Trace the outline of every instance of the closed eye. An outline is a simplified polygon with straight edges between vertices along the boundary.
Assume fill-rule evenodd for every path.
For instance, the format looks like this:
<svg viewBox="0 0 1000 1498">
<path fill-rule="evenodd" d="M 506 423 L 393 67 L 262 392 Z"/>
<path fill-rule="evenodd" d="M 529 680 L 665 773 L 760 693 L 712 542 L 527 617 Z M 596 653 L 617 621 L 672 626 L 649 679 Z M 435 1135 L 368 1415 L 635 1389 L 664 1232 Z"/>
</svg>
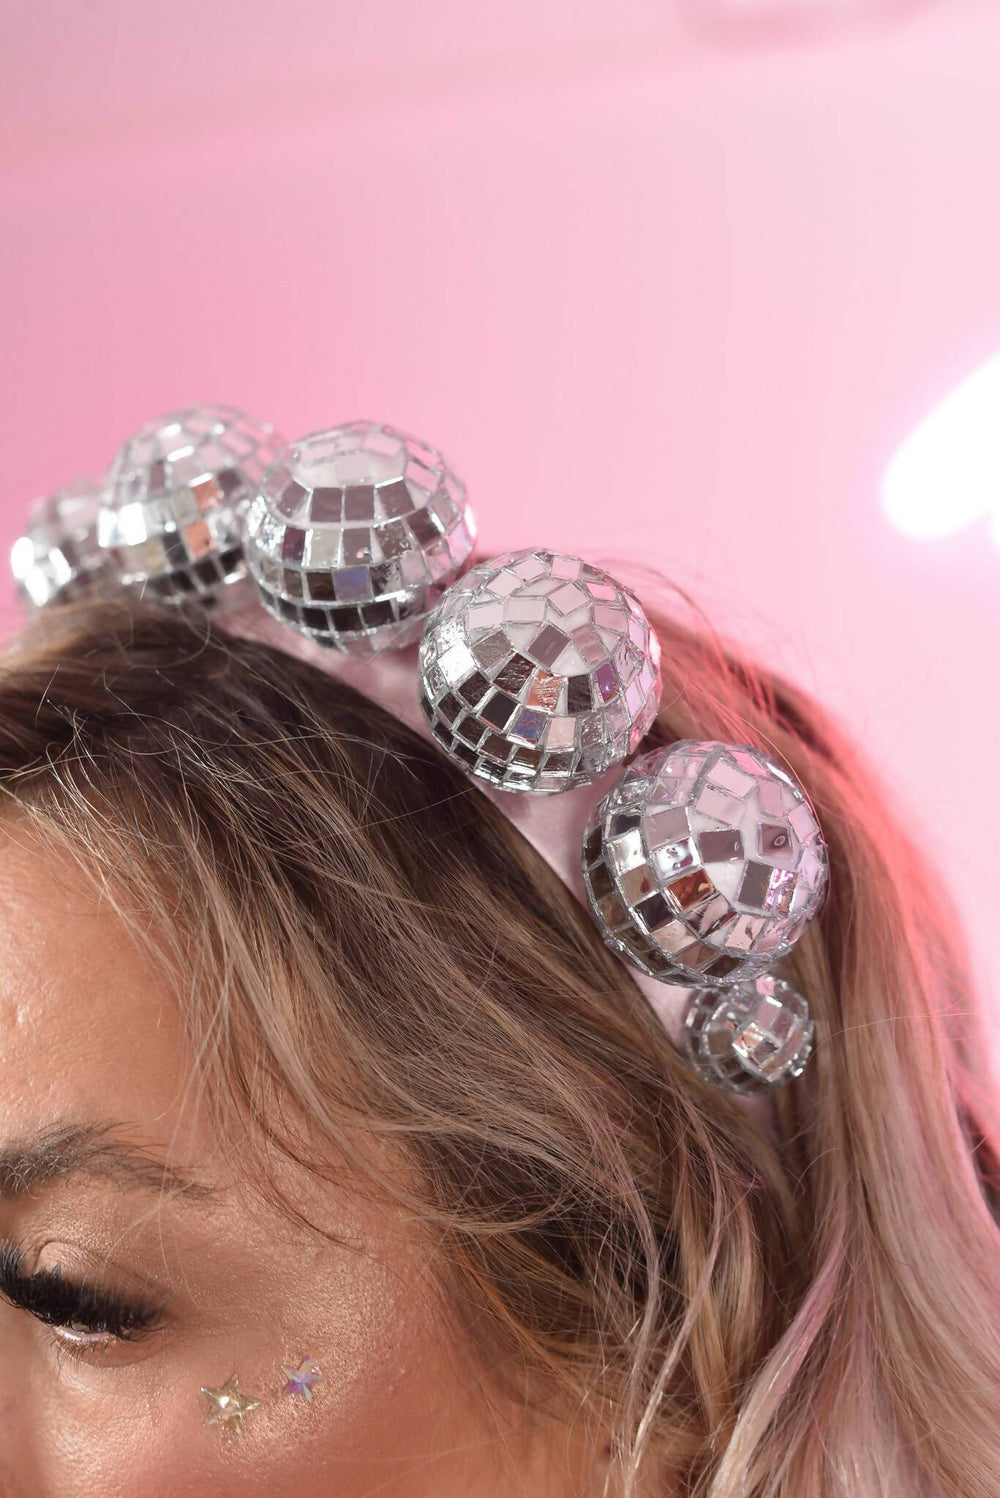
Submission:
<svg viewBox="0 0 1000 1498">
<path fill-rule="evenodd" d="M 159 1324 L 164 1308 L 122 1296 L 104 1288 L 73 1280 L 58 1268 L 38 1270 L 26 1275 L 22 1251 L 11 1240 L 0 1240 L 0 1297 L 49 1326 L 63 1330 L 81 1342 L 90 1338 L 136 1341 Z"/>
</svg>

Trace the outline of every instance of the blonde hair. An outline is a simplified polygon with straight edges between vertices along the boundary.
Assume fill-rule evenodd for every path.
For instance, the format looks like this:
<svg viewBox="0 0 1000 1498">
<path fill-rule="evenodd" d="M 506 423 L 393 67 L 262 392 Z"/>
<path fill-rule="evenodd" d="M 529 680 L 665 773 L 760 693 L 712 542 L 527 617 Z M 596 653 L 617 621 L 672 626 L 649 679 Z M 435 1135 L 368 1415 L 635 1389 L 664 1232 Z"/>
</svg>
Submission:
<svg viewBox="0 0 1000 1498">
<path fill-rule="evenodd" d="M 290 1151 L 321 1174 L 343 1157 L 426 1227 L 452 1324 L 495 1387 L 601 1423 L 609 1437 L 613 1477 L 632 1498 L 651 1469 L 665 1498 L 901 1498 L 926 1493 L 992 1498 L 1000 1491 L 1000 1274 L 996 1123 L 974 1064 L 982 1043 L 972 984 L 955 941 L 956 918 L 867 763 L 807 696 L 666 611 L 653 616 L 664 650 L 663 710 L 644 748 L 689 736 L 758 744 L 787 764 L 809 790 L 829 840 L 832 885 L 825 908 L 783 969 L 813 1006 L 818 1048 L 803 1078 L 776 1096 L 780 1143 L 768 1141 L 729 1097 L 702 1083 L 670 1044 L 627 970 L 602 944 L 591 918 L 500 812 L 437 749 L 347 686 L 265 644 L 230 638 L 208 620 L 124 597 L 52 608 L 14 642 L 0 668 L 0 786 L 32 824 L 71 848 L 155 948 L 184 1005 L 205 1095 L 224 1122 L 239 1119 L 254 1151 Z M 323 1142 L 312 1154 L 267 1105 L 277 1088 Z M 410 1170 L 377 1172 L 358 1135 L 389 1145 Z"/>
</svg>

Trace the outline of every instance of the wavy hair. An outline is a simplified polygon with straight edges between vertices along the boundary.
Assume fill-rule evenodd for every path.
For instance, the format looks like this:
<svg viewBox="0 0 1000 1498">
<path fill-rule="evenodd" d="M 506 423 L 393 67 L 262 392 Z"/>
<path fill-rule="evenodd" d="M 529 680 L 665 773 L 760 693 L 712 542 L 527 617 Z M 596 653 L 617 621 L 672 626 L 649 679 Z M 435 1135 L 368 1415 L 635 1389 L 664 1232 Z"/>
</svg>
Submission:
<svg viewBox="0 0 1000 1498">
<path fill-rule="evenodd" d="M 345 684 L 265 643 L 231 637 L 209 619 L 122 596 L 49 608 L 12 642 L 0 666 L 0 791 L 36 827 L 64 841 L 171 975 L 195 1049 L 196 1084 L 267 1190 L 267 1160 L 286 1152 L 322 1175 L 343 1160 L 427 1229 L 448 1327 L 480 1363 L 487 1387 L 535 1409 L 593 1422 L 609 1443 L 609 1492 L 670 1498 L 995 1498 L 1000 1489 L 1000 1245 L 997 1117 L 978 1067 L 984 1040 L 966 960 L 955 943 L 956 918 L 869 763 L 812 700 L 670 608 L 651 613 L 664 650 L 664 705 L 644 748 L 686 737 L 755 743 L 785 763 L 809 790 L 830 843 L 830 898 L 783 970 L 811 1000 L 818 1048 L 803 1078 L 775 1096 L 778 1138 L 767 1138 L 733 1100 L 700 1081 L 673 1047 L 626 969 L 604 946 L 589 915 L 496 807 L 434 746 Z M 295 1118 L 311 1118 L 313 1147 L 306 1148 Z"/>
</svg>

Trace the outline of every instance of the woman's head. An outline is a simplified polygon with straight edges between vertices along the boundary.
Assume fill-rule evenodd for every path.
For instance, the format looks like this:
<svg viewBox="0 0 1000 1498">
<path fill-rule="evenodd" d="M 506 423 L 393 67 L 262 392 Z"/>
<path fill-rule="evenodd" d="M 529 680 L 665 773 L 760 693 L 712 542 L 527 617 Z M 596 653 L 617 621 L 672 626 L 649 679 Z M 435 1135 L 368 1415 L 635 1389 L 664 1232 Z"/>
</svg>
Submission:
<svg viewBox="0 0 1000 1498">
<path fill-rule="evenodd" d="M 665 666 L 664 705 L 648 744 L 689 737 L 755 742 L 786 762 L 810 792 L 831 845 L 831 895 L 786 968 L 817 1018 L 817 1053 L 803 1079 L 777 1096 L 778 1144 L 691 1072 L 581 906 L 502 815 L 433 745 L 315 666 L 186 616 L 121 598 L 52 611 L 19 641 L 0 672 L 0 1055 L 8 1082 L 0 1105 L 1 1223 L 9 1288 L 54 1320 L 65 1311 L 49 1268 L 124 1300 L 137 1338 L 89 1347 L 0 1307 L 0 1495 L 294 1491 L 306 1485 L 349 1495 L 599 1494 L 866 1495 L 908 1446 L 941 1491 L 985 1496 L 1000 1478 L 984 1416 L 997 1387 L 997 1231 L 989 1209 L 993 1158 L 969 1066 L 972 997 L 944 930 L 940 899 L 855 752 L 804 697 L 666 616 L 658 621 Z M 201 1425 L 207 1397 L 233 1373 L 260 1403 L 239 1438 Z M 283 1392 L 282 1366 L 311 1356 L 323 1372 L 312 1403 Z"/>
</svg>

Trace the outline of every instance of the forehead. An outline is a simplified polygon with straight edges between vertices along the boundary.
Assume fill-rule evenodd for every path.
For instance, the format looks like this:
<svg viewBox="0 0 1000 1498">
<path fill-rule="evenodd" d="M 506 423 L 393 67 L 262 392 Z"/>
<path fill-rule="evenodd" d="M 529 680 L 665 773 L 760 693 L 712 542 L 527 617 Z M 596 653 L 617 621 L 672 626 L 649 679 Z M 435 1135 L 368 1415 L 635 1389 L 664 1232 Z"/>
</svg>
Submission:
<svg viewBox="0 0 1000 1498">
<path fill-rule="evenodd" d="M 107 899 L 102 899 L 70 854 L 17 817 L 0 825 L 0 1070 L 8 1083 L 0 1092 L 0 1134 L 13 1138 L 60 1118 L 119 1118 L 147 1126 L 157 1137 L 177 1136 L 180 1129 L 197 1134 L 199 1126 L 193 1111 L 179 1107 L 187 1070 L 187 1048 L 178 1010 L 167 987 Z"/>
<path fill-rule="evenodd" d="M 111 1136 L 151 1145 L 182 1175 L 191 1175 L 217 1189 L 259 1185 L 262 1160 L 251 1151 L 251 1176 L 246 1176 L 247 1157 L 226 1147 L 234 1138 L 251 1142 L 245 1120 L 239 1119 L 234 1137 L 199 1095 L 193 1053 L 176 999 L 165 976 L 157 972 L 155 957 L 133 936 L 124 920 L 68 849 L 42 835 L 20 817 L 0 819 L 0 1077 L 0 1145 L 46 1135 L 66 1124 L 114 1124 Z M 301 1160 L 270 1152 L 267 1159 L 269 1178 L 298 1202 L 326 1210 L 329 1183 L 336 1178 L 339 1199 L 359 1184 L 356 1174 L 299 1113 L 291 1099 L 284 1097 L 279 1110 L 282 1124 L 298 1147 L 324 1155 L 325 1187 Z M 354 1166 L 364 1161 L 381 1177 L 407 1174 L 401 1159 L 366 1135 L 351 1133 Z"/>
</svg>

